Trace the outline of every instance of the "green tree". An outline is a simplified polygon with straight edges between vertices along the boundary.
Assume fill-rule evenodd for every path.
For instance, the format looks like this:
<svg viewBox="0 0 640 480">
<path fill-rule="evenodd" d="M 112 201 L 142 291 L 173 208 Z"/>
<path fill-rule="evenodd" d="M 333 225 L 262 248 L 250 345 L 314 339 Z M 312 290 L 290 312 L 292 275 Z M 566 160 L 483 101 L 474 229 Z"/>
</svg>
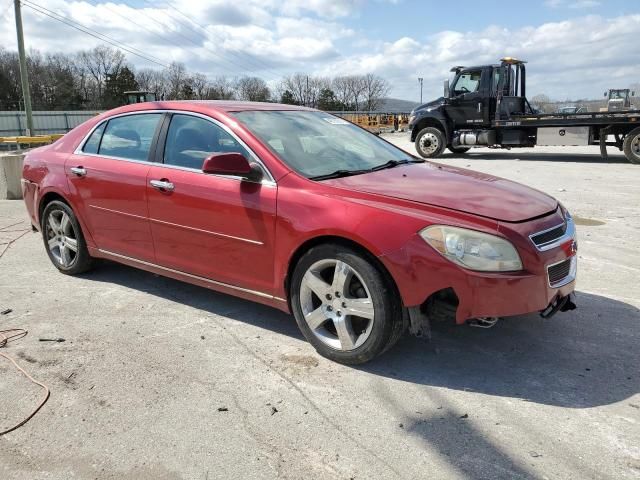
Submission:
<svg viewBox="0 0 640 480">
<path fill-rule="evenodd" d="M 317 108 L 321 110 L 330 111 L 336 111 L 341 110 L 341 106 L 334 93 L 330 88 L 325 88 L 320 91 L 317 102 Z"/>
<path fill-rule="evenodd" d="M 124 104 L 124 92 L 136 90 L 138 89 L 138 84 L 135 78 L 135 75 L 126 65 L 114 73 L 107 75 L 105 85 L 104 98 L 103 103 L 106 108 L 112 108 Z"/>
<path fill-rule="evenodd" d="M 282 93 L 280 103 L 285 104 L 297 105 L 299 103 L 297 103 L 293 94 L 290 90 L 286 90 Z"/>
</svg>

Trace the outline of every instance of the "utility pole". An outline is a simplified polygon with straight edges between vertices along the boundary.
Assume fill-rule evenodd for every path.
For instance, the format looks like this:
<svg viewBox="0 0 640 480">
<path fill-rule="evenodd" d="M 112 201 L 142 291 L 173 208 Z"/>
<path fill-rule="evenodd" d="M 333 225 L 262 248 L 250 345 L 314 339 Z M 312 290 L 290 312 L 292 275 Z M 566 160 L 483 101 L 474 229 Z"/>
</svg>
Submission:
<svg viewBox="0 0 640 480">
<path fill-rule="evenodd" d="M 419 77 L 418 79 L 420 86 L 420 104 L 424 103 L 423 102 L 423 77 Z"/>
<path fill-rule="evenodd" d="M 20 0 L 14 0 L 15 17 L 17 36 L 20 70 L 21 83 L 23 94 L 26 118 L 26 132 L 27 136 L 31 136 L 33 132 L 33 124 L 31 100 L 29 85 L 26 59 L 22 24 L 21 7 Z"/>
</svg>

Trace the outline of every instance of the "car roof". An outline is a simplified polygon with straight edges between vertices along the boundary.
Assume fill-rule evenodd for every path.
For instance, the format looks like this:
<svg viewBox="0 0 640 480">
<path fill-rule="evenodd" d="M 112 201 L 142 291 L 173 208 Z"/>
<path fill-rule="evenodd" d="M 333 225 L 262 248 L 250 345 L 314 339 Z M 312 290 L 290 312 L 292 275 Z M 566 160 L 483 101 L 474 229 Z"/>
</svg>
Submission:
<svg viewBox="0 0 640 480">
<path fill-rule="evenodd" d="M 294 105 L 262 102 L 234 101 L 228 100 L 183 100 L 179 101 L 173 100 L 171 101 L 165 101 L 145 102 L 123 106 L 107 112 L 109 115 L 126 113 L 144 110 L 175 110 L 192 111 L 204 113 L 211 112 L 217 112 L 224 113 L 246 111 L 317 111 L 303 106 Z"/>
</svg>

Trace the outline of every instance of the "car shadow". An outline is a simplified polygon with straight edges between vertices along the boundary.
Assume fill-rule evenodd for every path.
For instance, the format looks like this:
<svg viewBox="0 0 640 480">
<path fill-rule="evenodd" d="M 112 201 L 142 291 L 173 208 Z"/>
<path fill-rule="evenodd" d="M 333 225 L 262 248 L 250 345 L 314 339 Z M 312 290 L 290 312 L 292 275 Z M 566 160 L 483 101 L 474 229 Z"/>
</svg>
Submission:
<svg viewBox="0 0 640 480">
<path fill-rule="evenodd" d="M 434 161 L 446 160 L 448 158 L 457 158 L 473 160 L 481 160 L 502 161 L 507 160 L 512 161 L 516 160 L 525 161 L 559 161 L 573 163 L 592 163 L 615 164 L 628 164 L 630 163 L 622 153 L 609 153 L 608 157 L 605 161 L 599 154 L 582 154 L 546 153 L 531 151 L 518 151 L 518 148 L 511 151 L 500 150 L 485 152 L 475 152 L 472 150 L 464 154 L 454 154 L 447 151 Z"/>
<path fill-rule="evenodd" d="M 640 392 L 640 376 L 638 368 L 640 361 L 640 311 L 631 305 L 602 296 L 577 292 L 578 309 L 571 312 L 561 313 L 546 321 L 536 314 L 502 319 L 491 330 L 461 326 L 438 325 L 432 326 L 432 338 L 429 342 L 405 335 L 389 353 L 360 368 L 372 373 L 413 383 L 481 393 L 495 396 L 519 398 L 536 403 L 573 408 L 587 408 L 619 402 Z"/>
<path fill-rule="evenodd" d="M 545 320 L 534 314 L 501 320 L 492 329 L 485 329 L 448 325 L 433 325 L 431 342 L 406 335 L 388 352 L 369 363 L 355 368 L 372 374 L 418 384 L 504 397 L 521 398 L 535 403 L 573 408 L 588 408 L 622 401 L 640 392 L 640 376 L 638 368 L 640 361 L 640 310 L 626 303 L 601 296 L 577 292 L 578 309 Z M 223 316 L 300 340 L 304 339 L 292 316 L 266 306 L 119 264 L 104 261 L 98 268 L 82 276 L 87 280 L 118 284 L 213 314 Z"/>
</svg>

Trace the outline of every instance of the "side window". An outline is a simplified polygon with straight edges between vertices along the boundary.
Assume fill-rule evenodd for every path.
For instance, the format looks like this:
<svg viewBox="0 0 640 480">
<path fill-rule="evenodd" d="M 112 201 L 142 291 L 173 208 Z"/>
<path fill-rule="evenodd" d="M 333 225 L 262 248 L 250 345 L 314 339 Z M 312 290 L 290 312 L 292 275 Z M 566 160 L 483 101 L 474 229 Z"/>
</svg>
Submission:
<svg viewBox="0 0 640 480">
<path fill-rule="evenodd" d="M 174 114 L 168 129 L 164 157 L 164 163 L 172 165 L 191 168 L 201 170 L 204 159 L 213 153 L 224 152 L 235 152 L 240 153 L 250 160 L 251 158 L 247 150 L 235 140 L 233 136 L 217 125 L 205 119 L 188 115 Z"/>
<path fill-rule="evenodd" d="M 138 114 L 114 118 L 109 120 L 100 143 L 99 150 L 99 154 L 135 160 L 148 160 L 150 150 L 155 131 L 162 114 L 158 113 L 151 114 Z"/>
<path fill-rule="evenodd" d="M 481 77 L 481 71 L 473 71 L 471 72 L 466 72 L 461 74 L 458 79 L 454 88 L 454 94 L 457 96 L 465 93 L 476 92 L 479 88 Z"/>
<path fill-rule="evenodd" d="M 97 154 L 100 143 L 101 138 L 105 128 L 106 122 L 104 122 L 95 129 L 89 138 L 84 145 L 82 151 L 86 153 Z"/>
</svg>

